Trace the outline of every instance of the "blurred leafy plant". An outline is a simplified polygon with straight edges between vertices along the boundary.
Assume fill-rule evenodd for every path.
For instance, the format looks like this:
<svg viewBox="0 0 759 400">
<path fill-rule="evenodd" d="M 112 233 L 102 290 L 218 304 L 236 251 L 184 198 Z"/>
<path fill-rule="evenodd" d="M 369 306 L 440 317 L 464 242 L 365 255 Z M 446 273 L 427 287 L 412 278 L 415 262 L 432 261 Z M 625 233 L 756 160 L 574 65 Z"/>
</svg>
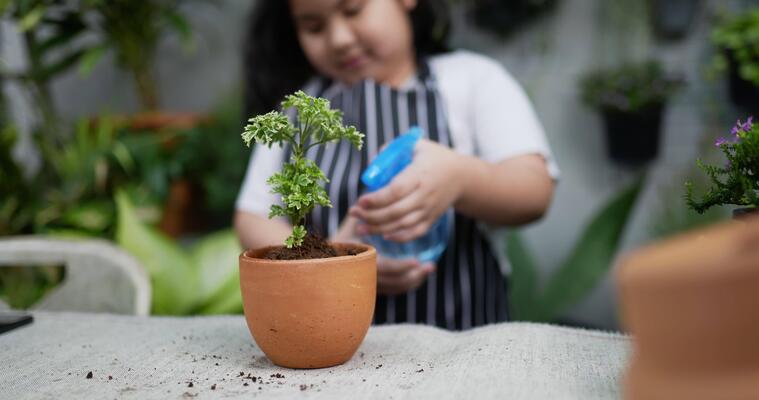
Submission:
<svg viewBox="0 0 759 400">
<path fill-rule="evenodd" d="M 272 188 L 272 193 L 280 194 L 284 207 L 275 204 L 271 206 L 269 217 L 282 216 L 288 217 L 293 227 L 293 232 L 285 241 L 286 248 L 299 247 L 306 235 L 305 216 L 317 205 L 331 207 L 331 202 L 321 184 L 328 180 L 317 164 L 304 157 L 310 148 L 332 142 L 337 142 L 344 139 L 350 141 L 356 148 L 361 149 L 364 135 L 359 132 L 352 126 L 342 126 L 342 111 L 331 109 L 328 100 L 310 96 L 300 90 L 294 94 L 288 95 L 281 104 L 283 110 L 294 108 L 297 113 L 297 127 L 290 122 L 289 118 L 281 112 L 274 111 L 251 118 L 242 135 L 244 141 L 249 147 L 252 141 L 270 147 L 274 144 L 291 146 L 292 155 L 289 163 L 285 163 L 282 171 L 271 176 L 267 182 Z"/>
<path fill-rule="evenodd" d="M 713 206 L 729 204 L 751 207 L 759 207 L 759 126 L 755 125 L 750 116 L 745 123 L 738 121 L 727 138 L 721 137 L 716 140 L 715 146 L 719 148 L 727 159 L 725 165 L 721 167 L 704 164 L 701 160 L 697 160 L 697 165 L 710 179 L 712 185 L 699 201 L 695 197 L 692 182 L 686 182 L 686 201 L 689 207 L 701 214 Z"/>
<path fill-rule="evenodd" d="M 77 4 L 69 0 L 0 0 L 0 15 L 15 21 L 21 36 L 22 43 L 28 59 L 27 66 L 23 71 L 9 71 L 4 65 L 1 72 L 4 79 L 17 82 L 23 85 L 34 101 L 35 107 L 41 118 L 41 129 L 51 143 L 60 143 L 65 137 L 65 133 L 61 129 L 60 118 L 53 100 L 50 84 L 54 79 L 77 65 L 83 58 L 86 52 L 92 48 L 93 44 L 82 39 L 89 31 L 83 15 Z"/>
<path fill-rule="evenodd" d="M 588 105 L 599 109 L 626 112 L 636 112 L 664 104 L 671 95 L 683 84 L 682 80 L 665 72 L 661 64 L 656 61 L 648 61 L 640 64 L 626 64 L 616 68 L 595 70 L 587 73 L 581 78 L 580 85 L 583 100 Z"/>
<path fill-rule="evenodd" d="M 98 44 L 88 49 L 84 55 L 80 68 L 84 72 L 90 71 L 108 50 L 112 50 L 118 64 L 132 75 L 143 110 L 156 111 L 160 106 L 160 99 L 154 69 L 154 61 L 160 39 L 171 33 L 178 35 L 187 49 L 192 46 L 192 31 L 189 23 L 179 10 L 182 0 L 81 0 L 84 12 L 94 12 L 96 22 L 91 29 L 99 33 L 102 39 Z"/>
<path fill-rule="evenodd" d="M 36 267 L 24 266 L 3 266 L 0 270 L 0 299 L 13 309 L 28 309 L 42 299 L 63 280 L 65 273 L 65 267 L 57 265 L 41 265 Z"/>
<path fill-rule="evenodd" d="M 584 298 L 607 272 L 612 264 L 621 240 L 644 182 L 643 177 L 616 195 L 592 218 L 569 256 L 549 279 L 543 291 L 538 291 L 538 269 L 533 257 L 518 233 L 510 234 L 507 243 L 507 255 L 513 268 L 510 283 L 510 302 L 514 319 L 539 322 L 551 322 L 556 320 L 561 313 Z"/>
<path fill-rule="evenodd" d="M 45 131 L 54 131 L 59 118 L 51 93 L 50 84 L 54 78 L 77 66 L 82 73 L 90 72 L 108 51 L 113 51 L 117 63 L 131 74 L 134 80 L 141 106 L 145 110 L 155 110 L 159 108 L 160 102 L 153 66 L 159 41 L 169 33 L 177 33 L 187 49 L 192 45 L 191 26 L 179 10 L 183 0 L 5 0 L 0 3 L 0 14 L 16 21 L 28 58 L 28 69 L 18 73 L 3 71 L 4 77 L 24 83 L 35 100 L 37 109 L 42 113 Z"/>
<path fill-rule="evenodd" d="M 156 314 L 171 315 L 232 313 L 242 313 L 242 302 L 239 286 L 238 256 L 242 250 L 234 232 L 228 229 L 210 234 L 201 238 L 190 248 L 184 248 L 161 233 L 145 224 L 140 219 L 134 206 L 125 193 L 119 193 L 115 196 L 118 207 L 118 226 L 116 236 L 117 243 L 136 257 L 145 267 L 151 279 L 153 290 L 152 312 Z"/>
<path fill-rule="evenodd" d="M 714 64 L 715 70 L 720 71 L 726 70 L 730 61 L 735 62 L 740 77 L 747 81 L 752 82 L 755 86 L 759 86 L 759 7 L 755 7 L 735 16 L 723 16 L 712 30 L 711 38 L 716 47 L 723 51 L 716 54 Z"/>
</svg>

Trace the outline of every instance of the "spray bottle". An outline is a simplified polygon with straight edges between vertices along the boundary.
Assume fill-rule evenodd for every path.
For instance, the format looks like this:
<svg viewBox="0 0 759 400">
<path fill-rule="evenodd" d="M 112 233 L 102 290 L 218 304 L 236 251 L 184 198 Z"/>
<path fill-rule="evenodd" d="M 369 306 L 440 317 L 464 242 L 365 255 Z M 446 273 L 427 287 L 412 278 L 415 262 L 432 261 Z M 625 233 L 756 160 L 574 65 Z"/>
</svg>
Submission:
<svg viewBox="0 0 759 400">
<path fill-rule="evenodd" d="M 451 210 L 448 210 L 434 223 L 426 234 L 414 240 L 402 243 L 386 240 L 380 235 L 368 235 L 363 238 L 377 249 L 378 253 L 385 257 L 398 259 L 415 258 L 422 262 L 435 262 L 446 248 L 449 232 L 449 222 Z M 361 181 L 365 184 L 369 191 L 373 192 L 382 188 L 391 182 L 393 178 L 412 162 L 413 158 L 414 147 L 423 134 L 422 130 L 418 127 L 413 127 L 389 143 L 366 168 L 361 177 Z"/>
</svg>

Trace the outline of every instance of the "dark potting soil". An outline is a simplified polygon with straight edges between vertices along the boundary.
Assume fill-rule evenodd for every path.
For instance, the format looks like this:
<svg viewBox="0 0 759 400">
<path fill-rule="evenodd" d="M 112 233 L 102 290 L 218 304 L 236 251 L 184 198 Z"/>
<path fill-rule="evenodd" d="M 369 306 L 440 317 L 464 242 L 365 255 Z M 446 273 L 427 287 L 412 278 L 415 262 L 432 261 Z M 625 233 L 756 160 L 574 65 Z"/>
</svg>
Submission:
<svg viewBox="0 0 759 400">
<path fill-rule="evenodd" d="M 305 238 L 301 246 L 292 248 L 280 247 L 273 249 L 263 256 L 263 258 L 273 260 L 292 260 L 315 259 L 351 255 L 355 255 L 360 253 L 361 249 L 357 247 L 353 248 L 336 249 L 329 244 L 325 239 L 312 233 L 308 233 Z"/>
</svg>

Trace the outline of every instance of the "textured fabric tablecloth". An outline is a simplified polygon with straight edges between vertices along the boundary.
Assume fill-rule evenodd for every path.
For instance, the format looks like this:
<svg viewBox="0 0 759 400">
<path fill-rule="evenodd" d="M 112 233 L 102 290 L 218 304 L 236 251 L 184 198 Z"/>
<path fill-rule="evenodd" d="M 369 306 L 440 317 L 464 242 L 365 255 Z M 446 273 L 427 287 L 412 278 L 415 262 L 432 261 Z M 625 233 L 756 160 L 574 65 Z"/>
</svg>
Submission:
<svg viewBox="0 0 759 400">
<path fill-rule="evenodd" d="M 365 399 L 619 399 L 620 378 L 629 355 L 630 339 L 621 335 L 527 323 L 506 323 L 455 333 L 425 326 L 407 325 L 372 327 L 360 349 L 350 361 L 342 366 L 317 370 L 291 370 L 274 366 L 255 345 L 241 316 L 182 318 L 134 317 L 111 315 L 37 312 L 34 324 L 0 335 L 0 399 L 49 398 L 53 399 L 260 398 Z"/>
</svg>

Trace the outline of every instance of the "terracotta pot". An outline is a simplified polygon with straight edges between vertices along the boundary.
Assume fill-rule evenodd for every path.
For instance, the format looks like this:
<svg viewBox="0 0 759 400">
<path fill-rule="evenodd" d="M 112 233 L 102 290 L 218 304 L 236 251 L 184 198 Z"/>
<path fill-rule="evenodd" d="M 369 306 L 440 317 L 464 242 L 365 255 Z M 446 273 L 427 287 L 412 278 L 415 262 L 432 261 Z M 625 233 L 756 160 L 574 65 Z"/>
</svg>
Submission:
<svg viewBox="0 0 759 400">
<path fill-rule="evenodd" d="M 755 207 L 747 207 L 743 208 L 737 208 L 732 211 L 733 217 L 735 219 L 741 220 L 745 218 L 749 218 L 753 216 L 759 215 L 759 208 Z"/>
<path fill-rule="evenodd" d="M 291 368 L 320 368 L 339 365 L 350 359 L 362 342 L 372 321 L 376 295 L 376 252 L 373 247 L 361 244 L 331 244 L 337 249 L 356 248 L 361 252 L 357 255 L 305 260 L 269 260 L 260 258 L 273 247 L 245 251 L 240 257 L 240 280 L 245 317 L 251 333 L 257 344 L 271 361 L 280 366 Z"/>
<path fill-rule="evenodd" d="M 617 274 L 621 300 L 621 311 L 624 323 L 634 337 L 634 351 L 624 384 L 625 400 L 686 399 L 759 399 L 759 218 L 753 217 L 741 222 L 731 222 L 695 232 L 644 248 L 626 258 Z"/>
</svg>

